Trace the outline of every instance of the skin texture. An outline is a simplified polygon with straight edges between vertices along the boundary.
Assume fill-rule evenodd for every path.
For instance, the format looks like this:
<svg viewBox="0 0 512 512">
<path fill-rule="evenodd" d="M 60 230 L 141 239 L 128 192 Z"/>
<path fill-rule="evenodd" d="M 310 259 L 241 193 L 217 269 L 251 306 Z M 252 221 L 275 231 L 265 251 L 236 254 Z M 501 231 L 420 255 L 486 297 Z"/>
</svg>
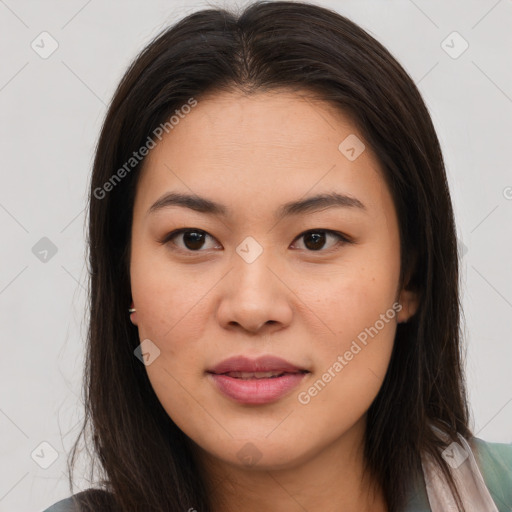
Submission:
<svg viewBox="0 0 512 512">
<path fill-rule="evenodd" d="M 397 322 L 407 321 L 418 307 L 414 293 L 399 289 L 400 241 L 395 207 L 377 161 L 369 146 L 352 162 L 337 147 L 351 133 L 364 140 L 347 117 L 328 104 L 303 93 L 282 90 L 245 96 L 237 92 L 221 92 L 203 98 L 148 155 L 139 181 L 134 206 L 130 263 L 132 296 L 136 312 L 130 316 L 139 331 L 140 340 L 150 339 L 161 352 L 146 368 L 152 387 L 169 416 L 192 439 L 218 511 L 296 511 L 310 510 L 385 511 L 380 488 L 373 496 L 369 491 L 370 477 L 362 478 L 362 452 L 367 410 L 379 391 L 389 363 Z M 274 403 L 262 405 L 240 404 L 218 392 L 205 370 L 229 357 L 242 354 L 252 358 L 265 354 L 277 355 L 310 372 L 298 387 Z M 377 322 L 398 300 L 402 307 L 362 348 L 307 404 L 299 403 L 298 394 L 307 391 L 348 349 L 360 333 Z M 358 198 L 367 208 L 329 208 L 276 221 L 273 215 L 283 203 L 334 191 Z M 172 191 L 194 194 L 222 203 L 233 212 L 224 219 L 175 205 L 147 214 L 149 207 L 165 193 Z M 264 251 L 253 263 L 247 263 L 235 250 L 250 235 Z M 180 235 L 164 244 L 159 243 L 169 232 L 181 228 L 199 229 L 208 233 L 201 244 Z M 341 232 L 354 242 L 340 245 L 335 235 L 326 234 L 323 246 L 301 236 L 306 230 Z M 248 449 L 256 464 L 247 465 L 238 453 L 249 441 L 254 446 Z"/>
</svg>

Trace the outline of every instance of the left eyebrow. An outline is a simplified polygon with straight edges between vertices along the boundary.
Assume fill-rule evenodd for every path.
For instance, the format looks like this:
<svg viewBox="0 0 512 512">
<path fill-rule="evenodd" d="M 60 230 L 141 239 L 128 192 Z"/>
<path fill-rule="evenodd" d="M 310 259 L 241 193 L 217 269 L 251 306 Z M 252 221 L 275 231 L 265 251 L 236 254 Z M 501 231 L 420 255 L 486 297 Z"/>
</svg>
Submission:
<svg viewBox="0 0 512 512">
<path fill-rule="evenodd" d="M 335 192 L 330 193 L 321 194 L 286 203 L 280 206 L 275 215 L 276 220 L 280 220 L 286 217 L 308 213 L 312 213 L 329 208 L 335 207 L 342 208 L 355 208 L 367 213 L 366 206 L 357 198 Z M 169 192 L 160 197 L 148 210 L 147 215 L 164 208 L 174 206 L 179 206 L 210 215 L 226 217 L 233 214 L 231 210 L 226 206 L 206 198 L 195 195 L 173 192 Z"/>
<path fill-rule="evenodd" d="M 368 212 L 365 205 L 358 198 L 335 192 L 320 194 L 296 201 L 286 203 L 280 207 L 276 214 L 276 220 L 280 220 L 289 216 L 315 212 L 329 208 L 335 207 L 342 208 L 353 208 L 358 209 L 366 213 Z"/>
</svg>

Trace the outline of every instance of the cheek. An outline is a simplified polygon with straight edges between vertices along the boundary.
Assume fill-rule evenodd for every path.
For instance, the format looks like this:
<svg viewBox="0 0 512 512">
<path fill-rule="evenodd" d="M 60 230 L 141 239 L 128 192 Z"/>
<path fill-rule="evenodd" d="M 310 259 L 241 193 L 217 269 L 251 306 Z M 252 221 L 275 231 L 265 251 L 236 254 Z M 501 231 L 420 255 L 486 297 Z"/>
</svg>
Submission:
<svg viewBox="0 0 512 512">
<path fill-rule="evenodd" d="M 132 295 L 137 308 L 137 316 L 139 331 L 142 336 L 160 341 L 167 348 L 172 349 L 171 339 L 178 343 L 177 335 L 184 332 L 187 339 L 195 339 L 190 331 L 200 329 L 200 323 L 196 321 L 200 316 L 205 303 L 204 296 L 213 283 L 198 272 L 194 274 L 192 266 L 179 267 L 171 262 L 165 253 L 165 248 L 140 247 L 133 250 L 130 269 Z M 194 323 L 192 317 L 196 318 Z"/>
<path fill-rule="evenodd" d="M 320 318 L 324 326 L 319 333 L 309 333 L 310 338 L 315 340 L 315 357 L 318 363 L 316 368 L 320 381 L 316 390 L 311 393 L 319 392 L 317 404 L 333 402 L 348 408 L 363 406 L 368 407 L 383 381 L 391 355 L 396 331 L 397 315 L 399 307 L 395 302 L 395 294 L 399 271 L 398 257 L 391 250 L 386 256 L 381 247 L 378 252 L 367 251 L 364 258 L 358 256 L 358 261 L 354 261 L 323 285 L 314 291 L 310 288 L 304 302 L 310 304 L 315 318 Z M 320 392 L 324 386 L 330 390 Z"/>
<path fill-rule="evenodd" d="M 146 368 L 149 380 L 155 394 L 167 414 L 180 429 L 193 439 L 201 439 L 205 435 L 203 426 L 211 424 L 210 408 L 203 405 L 210 403 L 203 387 L 197 386 L 198 378 L 195 372 L 196 366 L 192 361 L 188 361 L 182 351 L 178 361 L 168 353 L 162 352 L 159 358 Z"/>
<path fill-rule="evenodd" d="M 395 318 L 395 312 L 392 308 L 394 303 L 399 267 L 390 259 L 388 264 L 382 261 L 375 261 L 370 258 L 358 258 L 357 262 L 348 263 L 341 269 L 322 281 L 303 282 L 299 294 L 304 303 L 311 307 L 311 311 L 317 315 L 324 325 L 323 331 L 327 337 L 331 336 L 331 343 L 333 338 L 343 342 L 356 336 L 366 328 L 371 326 L 385 314 L 391 308 L 388 317 Z"/>
<path fill-rule="evenodd" d="M 317 429 L 325 435 L 334 435 L 326 425 L 336 424 L 338 433 L 347 429 L 368 410 L 381 388 L 390 361 L 396 330 L 396 310 L 393 306 L 393 286 L 387 290 L 379 289 L 370 281 L 363 287 L 361 282 L 346 281 L 336 288 L 336 296 L 318 303 L 319 309 L 315 309 L 316 314 L 327 322 L 331 330 L 320 336 L 309 334 L 314 341 L 315 364 L 314 377 L 307 384 L 298 390 L 297 399 L 300 408 L 307 417 L 306 423 L 311 430 Z"/>
<path fill-rule="evenodd" d="M 137 318 L 140 341 L 149 339 L 158 347 L 159 353 L 152 363 L 145 367 L 152 387 L 158 399 L 173 421 L 181 428 L 188 432 L 200 419 L 199 424 L 206 422 L 207 418 L 202 418 L 202 408 L 195 405 L 207 402 L 207 397 L 202 395 L 203 390 L 196 386 L 204 370 L 203 353 L 199 344 L 205 338 L 204 333 L 208 316 L 206 311 L 207 303 L 203 298 L 213 283 L 180 271 L 163 258 L 155 258 L 148 252 L 147 257 L 140 251 L 133 254 L 131 269 L 132 296 L 137 307 Z"/>
<path fill-rule="evenodd" d="M 204 374 L 204 348 L 202 344 L 207 337 L 208 320 L 211 316 L 208 311 L 207 291 L 215 284 L 215 276 L 201 276 L 199 272 L 194 273 L 191 266 L 181 269 L 171 262 L 163 250 L 139 248 L 132 253 L 131 268 L 131 279 L 132 295 L 137 308 L 137 320 L 140 340 L 150 339 L 158 348 L 159 354 L 152 364 L 146 366 L 149 379 L 157 396 L 167 411 L 189 411 L 191 396 L 198 400 L 202 399 L 194 385 Z"/>
</svg>

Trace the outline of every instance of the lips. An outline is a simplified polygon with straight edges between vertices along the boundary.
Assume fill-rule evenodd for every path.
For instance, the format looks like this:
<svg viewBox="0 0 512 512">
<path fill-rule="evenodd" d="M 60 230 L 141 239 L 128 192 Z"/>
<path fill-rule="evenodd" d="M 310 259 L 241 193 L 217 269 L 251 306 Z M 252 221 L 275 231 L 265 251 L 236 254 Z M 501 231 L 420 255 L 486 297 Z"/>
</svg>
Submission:
<svg viewBox="0 0 512 512">
<path fill-rule="evenodd" d="M 244 356 L 237 356 L 225 360 L 208 370 L 208 373 L 219 374 L 228 374 L 235 378 L 251 378 L 251 373 L 253 378 L 275 377 L 287 373 L 306 373 L 307 370 L 299 367 L 281 358 L 274 356 L 262 356 L 255 359 L 251 359 Z"/>
<path fill-rule="evenodd" d="M 230 399 L 245 405 L 262 405 L 278 401 L 286 396 L 304 380 L 309 371 L 299 367 L 283 359 L 273 356 L 265 356 L 255 359 L 250 359 L 243 356 L 229 358 L 207 371 L 208 377 L 217 390 Z"/>
</svg>

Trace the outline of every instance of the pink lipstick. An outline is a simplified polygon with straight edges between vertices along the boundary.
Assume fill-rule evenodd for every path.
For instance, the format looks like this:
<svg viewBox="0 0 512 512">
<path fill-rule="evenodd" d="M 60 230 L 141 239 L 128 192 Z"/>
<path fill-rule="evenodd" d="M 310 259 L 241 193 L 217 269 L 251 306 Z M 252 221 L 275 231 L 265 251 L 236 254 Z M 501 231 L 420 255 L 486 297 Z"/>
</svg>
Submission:
<svg viewBox="0 0 512 512">
<path fill-rule="evenodd" d="M 281 358 L 266 355 L 255 359 L 239 356 L 227 359 L 207 371 L 208 375 L 218 390 L 226 396 L 240 403 L 257 405 L 275 402 L 286 395 L 301 382 L 309 371 L 292 364 Z"/>
</svg>

